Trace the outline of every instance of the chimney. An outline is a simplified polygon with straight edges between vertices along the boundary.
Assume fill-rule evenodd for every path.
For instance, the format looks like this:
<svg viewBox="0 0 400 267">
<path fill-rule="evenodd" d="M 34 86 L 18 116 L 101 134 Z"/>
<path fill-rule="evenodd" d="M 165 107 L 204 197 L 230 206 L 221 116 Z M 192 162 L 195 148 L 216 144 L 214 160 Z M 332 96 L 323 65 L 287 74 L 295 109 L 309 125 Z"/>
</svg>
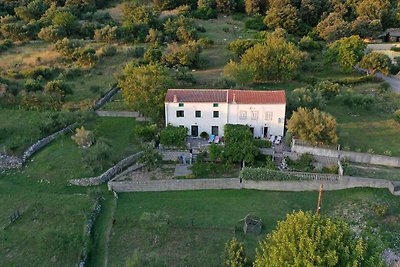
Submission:
<svg viewBox="0 0 400 267">
<path fill-rule="evenodd" d="M 177 96 L 175 94 L 173 97 L 173 102 L 176 103 L 177 101 Z"/>
</svg>

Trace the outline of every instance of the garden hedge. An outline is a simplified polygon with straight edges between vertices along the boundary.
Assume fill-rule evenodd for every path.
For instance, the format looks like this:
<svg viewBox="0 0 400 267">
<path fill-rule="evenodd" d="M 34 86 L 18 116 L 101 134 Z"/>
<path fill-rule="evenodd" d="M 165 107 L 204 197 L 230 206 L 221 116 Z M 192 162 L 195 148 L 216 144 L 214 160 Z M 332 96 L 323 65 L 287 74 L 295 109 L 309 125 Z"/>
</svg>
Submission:
<svg viewBox="0 0 400 267">
<path fill-rule="evenodd" d="M 302 178 L 291 174 L 279 171 L 277 171 L 262 167 L 258 168 L 244 167 L 241 171 L 239 175 L 239 178 L 246 180 L 261 181 L 296 181 L 303 180 Z"/>
</svg>

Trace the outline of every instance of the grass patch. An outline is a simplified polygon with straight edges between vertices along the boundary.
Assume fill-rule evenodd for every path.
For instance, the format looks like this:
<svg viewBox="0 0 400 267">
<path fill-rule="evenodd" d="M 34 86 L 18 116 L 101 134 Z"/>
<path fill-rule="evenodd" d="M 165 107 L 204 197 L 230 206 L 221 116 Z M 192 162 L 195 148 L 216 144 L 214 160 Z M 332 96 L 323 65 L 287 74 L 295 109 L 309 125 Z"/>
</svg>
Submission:
<svg viewBox="0 0 400 267">
<path fill-rule="evenodd" d="M 165 260 L 167 266 L 221 266 L 224 243 L 233 236 L 233 228 L 240 227 L 239 221 L 249 213 L 260 216 L 263 222 L 263 230 L 262 235 L 243 235 L 240 231 L 236 231 L 236 237 L 245 244 L 250 257 L 254 257 L 255 249 L 259 240 L 276 227 L 277 221 L 284 219 L 287 213 L 298 209 L 315 211 L 317 199 L 317 192 L 274 192 L 250 190 L 217 190 L 213 191 L 196 191 L 178 192 L 119 194 L 118 207 L 116 213 L 116 223 L 113 228 L 110 246 L 110 266 L 122 266 L 136 248 L 145 253 L 155 252 L 161 259 Z M 379 202 L 389 206 L 389 216 L 395 215 L 400 211 L 399 199 L 391 195 L 387 190 L 367 189 L 353 189 L 339 191 L 329 191 L 324 193 L 323 214 L 341 217 L 354 223 L 361 223 L 340 214 L 347 214 L 350 208 L 349 204 L 359 207 L 366 222 L 380 229 L 387 242 L 392 246 L 396 245 L 395 241 L 384 235 L 389 227 L 392 235 L 400 232 L 399 222 L 379 226 L 386 219 L 377 216 L 368 209 L 361 208 Z M 138 221 L 143 212 L 165 211 L 170 217 L 171 225 L 166 234 L 161 236 L 158 245 L 154 244 L 154 234 L 142 228 Z"/>
<path fill-rule="evenodd" d="M 349 164 L 349 165 L 345 167 L 345 175 L 353 176 L 366 177 L 381 179 L 386 179 L 391 180 L 400 181 L 400 169 L 398 168 L 385 167 L 381 166 L 357 165 L 353 164 Z"/>
</svg>

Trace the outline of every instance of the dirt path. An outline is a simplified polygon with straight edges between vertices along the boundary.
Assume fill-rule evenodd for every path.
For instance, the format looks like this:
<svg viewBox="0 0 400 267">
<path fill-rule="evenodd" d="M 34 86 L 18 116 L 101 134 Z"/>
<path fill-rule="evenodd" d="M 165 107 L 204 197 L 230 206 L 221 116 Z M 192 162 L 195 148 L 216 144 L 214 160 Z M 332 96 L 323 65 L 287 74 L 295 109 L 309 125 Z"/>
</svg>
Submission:
<svg viewBox="0 0 400 267">
<path fill-rule="evenodd" d="M 391 76 L 386 76 L 379 72 L 378 72 L 374 75 L 379 78 L 380 78 L 389 84 L 394 92 L 399 93 L 400 93 L 400 79 L 395 78 L 395 76 L 389 75 Z"/>
</svg>

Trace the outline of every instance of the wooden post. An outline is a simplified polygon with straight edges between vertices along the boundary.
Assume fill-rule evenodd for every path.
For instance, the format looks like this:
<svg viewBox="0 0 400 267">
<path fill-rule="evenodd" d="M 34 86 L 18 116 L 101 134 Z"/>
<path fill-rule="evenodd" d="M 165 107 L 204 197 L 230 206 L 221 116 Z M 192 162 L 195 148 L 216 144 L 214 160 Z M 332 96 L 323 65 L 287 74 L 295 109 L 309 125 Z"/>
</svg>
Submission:
<svg viewBox="0 0 400 267">
<path fill-rule="evenodd" d="M 322 202 L 323 185 L 323 184 L 320 185 L 320 186 L 318 198 L 317 213 L 317 215 L 320 215 L 321 208 Z"/>
</svg>

